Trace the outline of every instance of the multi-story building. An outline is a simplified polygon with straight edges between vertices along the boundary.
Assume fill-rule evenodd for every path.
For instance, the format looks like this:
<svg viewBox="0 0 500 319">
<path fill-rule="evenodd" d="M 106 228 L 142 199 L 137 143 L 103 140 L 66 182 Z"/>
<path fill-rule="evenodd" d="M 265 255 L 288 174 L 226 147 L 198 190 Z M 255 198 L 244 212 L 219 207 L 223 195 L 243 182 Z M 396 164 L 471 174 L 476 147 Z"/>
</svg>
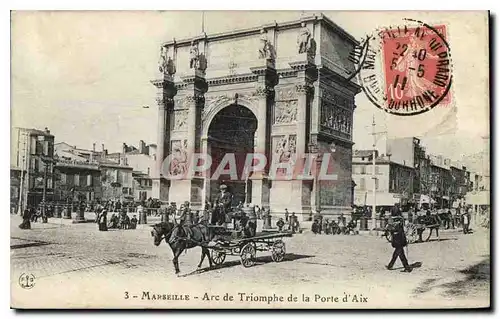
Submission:
<svg viewBox="0 0 500 319">
<path fill-rule="evenodd" d="M 58 156 L 58 175 L 59 179 L 58 184 L 61 188 L 59 192 L 61 200 L 69 198 L 91 200 L 118 200 L 125 201 L 134 199 L 134 186 L 132 174 L 133 168 L 127 165 L 125 156 L 123 152 L 109 153 L 102 143 L 102 151 L 95 151 L 95 142 L 92 150 L 83 149 L 64 143 L 58 143 L 56 147 Z"/>
<path fill-rule="evenodd" d="M 44 200 L 49 201 L 53 200 L 54 194 L 54 183 L 53 179 L 54 163 L 54 137 L 47 128 L 43 130 L 24 128 L 14 128 L 11 134 L 11 167 L 15 170 L 26 171 L 22 174 L 22 182 L 19 181 L 19 189 L 22 183 L 22 205 L 37 206 Z"/>
<path fill-rule="evenodd" d="M 134 200 L 139 201 L 145 201 L 150 198 L 152 198 L 152 180 L 150 176 L 139 171 L 134 171 L 132 172 L 134 187 Z"/>
<path fill-rule="evenodd" d="M 145 200 L 152 197 L 152 175 L 155 163 L 155 157 L 156 145 L 148 145 L 142 140 L 140 140 L 138 149 L 124 143 L 122 149 L 127 165 L 133 167 L 134 189 L 134 199 L 137 201 Z"/>
<path fill-rule="evenodd" d="M 133 168 L 123 163 L 118 163 L 111 161 L 101 161 L 99 165 L 101 174 L 102 200 L 112 200 L 129 201 L 134 199 L 134 190 L 133 192 L 134 183 L 132 174 Z"/>
<path fill-rule="evenodd" d="M 389 157 L 392 162 L 408 167 L 412 167 L 415 168 L 413 176 L 413 198 L 409 201 L 419 202 L 421 194 L 429 194 L 430 162 L 430 161 L 426 154 L 426 150 L 421 143 L 420 139 L 413 137 L 409 137 L 407 138 L 400 138 L 388 139 L 386 143 L 387 156 Z"/>
<path fill-rule="evenodd" d="M 102 197 L 102 192 L 100 182 L 101 175 L 98 162 L 79 161 L 75 160 L 58 159 L 55 168 L 55 200 L 64 202 L 82 200 L 89 201 L 100 200 Z"/>
<path fill-rule="evenodd" d="M 357 206 L 373 206 L 374 200 L 378 209 L 382 207 L 388 208 L 396 203 L 405 204 L 412 198 L 413 192 L 414 168 L 391 161 L 388 156 L 379 156 L 377 151 L 377 155 L 375 168 L 373 167 L 372 158 L 373 151 L 369 150 L 359 150 L 354 152 L 352 161 L 353 165 L 352 169 L 353 173 L 352 177 L 355 184 L 354 193 L 354 204 Z M 373 179 L 373 168 L 375 172 L 376 179 Z M 375 188 L 375 199 L 373 196 L 373 188 Z"/>
</svg>

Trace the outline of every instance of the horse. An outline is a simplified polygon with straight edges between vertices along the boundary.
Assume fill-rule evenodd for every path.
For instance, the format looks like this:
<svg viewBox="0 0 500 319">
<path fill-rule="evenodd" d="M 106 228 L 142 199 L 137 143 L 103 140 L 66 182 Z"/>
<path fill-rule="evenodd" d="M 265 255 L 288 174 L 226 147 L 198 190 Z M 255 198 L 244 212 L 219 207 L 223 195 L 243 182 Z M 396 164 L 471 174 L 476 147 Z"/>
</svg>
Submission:
<svg viewBox="0 0 500 319">
<path fill-rule="evenodd" d="M 154 245 L 158 247 L 163 239 L 168 243 L 174 256 L 172 261 L 175 269 L 176 275 L 180 273 L 178 261 L 178 257 L 182 254 L 183 251 L 197 246 L 201 246 L 202 252 L 201 259 L 197 269 L 200 269 L 206 255 L 208 257 L 210 269 L 214 266 L 209 251 L 209 249 L 201 245 L 201 243 L 210 241 L 213 236 L 205 224 L 198 224 L 193 226 L 185 225 L 177 225 L 171 222 L 163 222 L 150 226 L 153 228 L 151 234 L 154 239 Z"/>
</svg>

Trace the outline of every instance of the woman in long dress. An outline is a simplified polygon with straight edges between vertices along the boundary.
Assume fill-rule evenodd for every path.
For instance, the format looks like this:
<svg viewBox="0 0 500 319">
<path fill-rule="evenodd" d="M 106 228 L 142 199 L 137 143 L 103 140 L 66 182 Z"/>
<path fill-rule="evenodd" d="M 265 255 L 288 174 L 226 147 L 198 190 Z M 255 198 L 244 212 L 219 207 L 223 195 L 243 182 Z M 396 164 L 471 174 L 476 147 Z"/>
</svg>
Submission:
<svg viewBox="0 0 500 319">
<path fill-rule="evenodd" d="M 23 221 L 19 226 L 20 229 L 31 229 L 31 214 L 29 209 L 25 209 L 22 216 L 23 220 Z"/>
<path fill-rule="evenodd" d="M 99 231 L 106 231 L 108 230 L 107 223 L 107 211 L 105 210 L 103 210 L 99 216 Z"/>
</svg>

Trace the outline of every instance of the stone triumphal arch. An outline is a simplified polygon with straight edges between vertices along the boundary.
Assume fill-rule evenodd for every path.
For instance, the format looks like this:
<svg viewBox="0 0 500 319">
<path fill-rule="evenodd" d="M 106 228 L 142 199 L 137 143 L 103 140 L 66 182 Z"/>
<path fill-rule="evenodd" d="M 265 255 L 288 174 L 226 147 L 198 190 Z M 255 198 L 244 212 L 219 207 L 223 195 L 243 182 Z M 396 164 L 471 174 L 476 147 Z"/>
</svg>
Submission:
<svg viewBox="0 0 500 319">
<path fill-rule="evenodd" d="M 206 200 L 211 200 L 216 193 L 221 182 L 227 182 L 235 196 L 235 200 L 271 208 L 272 212 L 282 212 L 287 208 L 302 217 L 309 215 L 311 210 L 318 209 L 325 213 L 336 214 L 351 208 L 351 162 L 354 97 L 361 90 L 353 78 L 354 66 L 349 57 L 358 41 L 323 15 L 313 15 L 299 20 L 278 24 L 274 23 L 249 29 L 167 42 L 162 45 L 159 65 L 160 77 L 152 82 L 158 89 L 157 101 L 159 105 L 157 159 L 153 189 L 153 196 L 162 200 L 179 202 L 190 201 L 195 208 L 202 208 Z M 269 160 L 300 162 L 301 154 L 312 153 L 317 155 L 312 165 L 318 169 L 322 164 L 337 177 L 333 180 L 321 180 L 313 173 L 310 178 L 281 178 L 269 174 L 270 163 L 262 171 L 245 174 L 246 178 L 234 181 L 223 175 L 214 180 L 211 174 L 227 153 L 235 154 L 235 162 L 241 175 L 246 153 L 264 154 Z M 209 170 L 194 174 L 185 174 L 194 153 L 211 155 L 214 162 Z M 322 162 L 324 153 L 330 154 L 326 164 Z M 164 159 L 170 156 L 169 165 L 164 165 Z"/>
</svg>

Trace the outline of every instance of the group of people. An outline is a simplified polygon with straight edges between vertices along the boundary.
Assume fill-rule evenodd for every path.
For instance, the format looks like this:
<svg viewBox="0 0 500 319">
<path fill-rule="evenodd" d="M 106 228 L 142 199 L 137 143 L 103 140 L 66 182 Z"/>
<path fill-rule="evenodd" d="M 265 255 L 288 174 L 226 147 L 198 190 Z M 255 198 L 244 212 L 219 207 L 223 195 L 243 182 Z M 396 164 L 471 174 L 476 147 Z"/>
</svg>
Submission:
<svg viewBox="0 0 500 319">
<path fill-rule="evenodd" d="M 346 219 L 342 213 L 338 216 L 338 221 L 332 220 L 331 221 L 327 218 L 323 218 L 323 216 L 318 213 L 314 220 L 311 229 L 314 234 L 321 234 L 323 233 L 327 235 L 331 235 L 342 234 L 346 235 L 351 233 L 356 234 L 357 220 L 352 219 L 346 224 Z"/>
<path fill-rule="evenodd" d="M 40 221 L 44 223 L 48 223 L 48 217 L 53 215 L 49 215 L 52 211 L 45 207 L 45 211 L 43 208 L 41 203 L 38 207 L 29 206 L 24 209 L 21 216 L 23 220 L 23 221 L 19 226 L 19 228 L 24 229 L 31 229 L 31 223 Z"/>
<path fill-rule="evenodd" d="M 109 229 L 136 229 L 138 221 L 135 214 L 131 219 L 128 215 L 126 210 L 123 210 L 117 214 L 113 213 L 108 221 L 107 214 L 108 216 L 108 209 L 104 206 L 100 205 L 96 207 L 96 219 L 95 221 L 98 225 L 98 231 L 106 231 Z"/>
<path fill-rule="evenodd" d="M 284 218 L 279 218 L 279 219 L 276 224 L 277 227 L 279 231 L 281 231 L 285 230 L 290 231 L 293 233 L 299 232 L 300 230 L 300 225 L 297 217 L 293 211 L 291 215 L 290 215 L 287 208 L 285 208 L 285 220 L 282 219 Z M 268 209 L 266 213 L 264 218 L 269 218 L 270 216 L 270 210 Z"/>
</svg>

